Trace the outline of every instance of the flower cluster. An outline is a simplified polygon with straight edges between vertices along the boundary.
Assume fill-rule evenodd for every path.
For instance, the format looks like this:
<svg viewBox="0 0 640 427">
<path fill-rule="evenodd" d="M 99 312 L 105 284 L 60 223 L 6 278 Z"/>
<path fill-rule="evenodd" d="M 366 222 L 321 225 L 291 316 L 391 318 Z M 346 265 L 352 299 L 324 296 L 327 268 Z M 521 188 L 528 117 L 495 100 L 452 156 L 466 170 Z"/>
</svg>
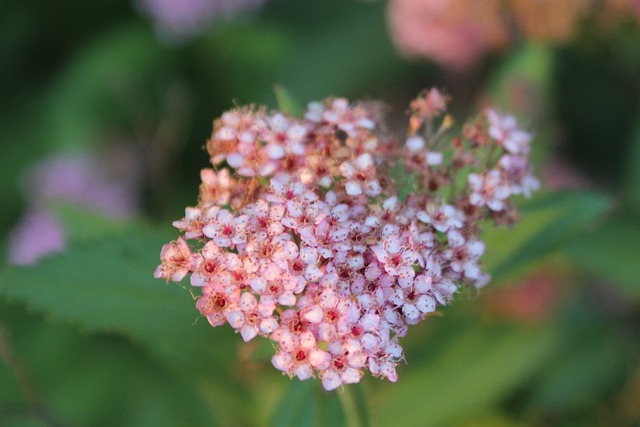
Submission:
<svg viewBox="0 0 640 427">
<path fill-rule="evenodd" d="M 163 247 L 155 277 L 179 282 L 189 275 L 191 285 L 201 290 L 196 306 L 214 327 L 228 322 L 247 342 L 260 335 L 273 341 L 277 348 L 271 362 L 280 371 L 303 380 L 317 376 L 328 391 L 360 380 L 364 370 L 396 382 L 396 365 L 404 358 L 398 340 L 407 333 L 407 328 L 434 314 L 438 305 L 447 305 L 462 286 L 483 286 L 490 280 L 478 261 L 486 248 L 479 236 L 481 222 L 511 223 L 518 217 L 510 196 L 531 193 L 539 184 L 529 171 L 529 134 L 518 128 L 514 119 L 490 109 L 466 126 L 458 137 L 449 135 L 454 121 L 445 113 L 448 98 L 433 88 L 411 103 L 407 140 L 400 144 L 384 130 L 378 107 L 337 98 L 310 104 L 302 119 L 251 107 L 230 110 L 215 121 L 213 135 L 206 145 L 214 168 L 202 170 L 199 205 L 187 208 L 185 217 L 173 224 L 185 234 Z"/>
</svg>

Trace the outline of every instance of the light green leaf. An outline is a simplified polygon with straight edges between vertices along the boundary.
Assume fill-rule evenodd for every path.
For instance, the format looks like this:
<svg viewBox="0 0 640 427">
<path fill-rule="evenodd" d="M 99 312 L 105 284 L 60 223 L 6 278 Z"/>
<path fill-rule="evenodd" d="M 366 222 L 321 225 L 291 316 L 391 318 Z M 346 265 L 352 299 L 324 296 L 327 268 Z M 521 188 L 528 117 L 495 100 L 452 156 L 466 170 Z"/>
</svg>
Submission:
<svg viewBox="0 0 640 427">
<path fill-rule="evenodd" d="M 218 399 L 219 407 L 211 408 L 214 412 L 224 409 L 225 403 L 247 394 L 246 388 L 233 379 L 233 372 L 228 368 L 236 362 L 235 346 L 230 343 L 235 338 L 230 328 L 211 328 L 195 309 L 195 302 L 187 291 L 174 284 L 166 284 L 152 276 L 158 262 L 161 246 L 170 240 L 169 235 L 137 224 L 136 228 L 129 228 L 92 238 L 72 241 L 65 252 L 42 260 L 34 267 L 9 267 L 0 274 L 0 296 L 26 304 L 29 308 L 44 313 L 52 320 L 72 322 L 88 332 L 114 332 L 128 337 L 151 350 L 152 354 L 169 363 L 183 375 L 210 383 L 212 389 L 224 391 L 224 399 Z M 250 414 L 238 410 L 233 416 L 236 421 L 227 425 L 247 425 L 243 420 Z"/>
<path fill-rule="evenodd" d="M 155 233 L 148 230 L 128 231 L 106 235 L 100 239 L 75 241 L 63 254 L 46 258 L 33 267 L 10 267 L 0 275 L 0 291 L 9 298 L 24 301 L 36 309 L 48 311 L 56 318 L 78 322 L 88 331 L 111 331 L 123 333 L 137 339 L 152 340 L 164 340 L 173 335 L 179 334 L 184 324 L 191 324 L 197 318 L 191 299 L 185 291 L 175 286 L 168 286 L 153 278 L 154 265 L 159 263 L 159 248 L 170 239 L 166 233 Z"/>
<path fill-rule="evenodd" d="M 93 238 L 99 238 L 108 234 L 119 233 L 125 233 L 127 228 L 132 226 L 123 220 L 119 220 L 109 217 L 98 211 L 85 208 L 70 203 L 54 201 L 51 207 L 56 216 L 61 222 L 66 234 L 68 240 L 85 240 Z"/>
<path fill-rule="evenodd" d="M 278 109 L 283 112 L 294 117 L 301 117 L 303 110 L 301 106 L 297 102 L 291 95 L 284 86 L 277 84 L 274 87 L 274 91 L 277 101 Z"/>
<path fill-rule="evenodd" d="M 234 334 L 227 328 L 212 329 L 195 308 L 195 302 L 189 292 L 174 284 L 166 284 L 152 276 L 159 261 L 159 253 L 163 244 L 171 240 L 168 233 L 155 231 L 138 224 L 135 228 L 128 228 L 89 239 L 72 241 L 64 253 L 45 258 L 33 267 L 8 267 L 0 275 L 0 295 L 22 302 L 33 309 L 46 313 L 53 319 L 73 322 L 86 331 L 107 331 L 122 334 L 148 346 L 155 351 L 160 352 L 178 364 L 191 358 L 193 364 L 202 363 L 211 371 L 230 362 L 235 354 L 219 344 L 229 339 Z M 224 369 L 217 377 L 228 378 L 229 372 Z"/>
<path fill-rule="evenodd" d="M 368 427 L 370 423 L 368 411 L 368 405 L 366 397 L 364 393 L 362 384 L 353 384 L 345 387 L 337 393 L 339 399 L 345 414 L 348 426 L 351 427 Z"/>
<path fill-rule="evenodd" d="M 625 294 L 640 299 L 640 264 L 637 259 L 640 252 L 640 212 L 630 211 L 624 215 L 620 214 L 611 219 L 606 223 L 591 232 L 584 233 L 574 239 L 568 247 L 568 253 L 577 263 L 588 271 L 595 273 L 618 287 Z"/>
<path fill-rule="evenodd" d="M 426 427 L 448 425 L 457 420 L 467 419 L 474 414 L 485 411 L 523 381 L 536 373 L 553 353 L 560 337 L 555 329 L 542 326 L 528 328 L 475 326 L 449 340 L 440 350 L 439 354 L 431 359 L 429 363 L 406 368 L 411 371 L 400 377 L 398 383 L 389 385 L 378 395 L 372 408 L 379 410 L 371 415 L 380 426 Z"/>
<path fill-rule="evenodd" d="M 512 228 L 500 227 L 487 230 L 483 237 L 487 247 L 486 255 L 482 258 L 495 281 L 504 280 L 522 272 L 523 268 L 542 259 L 557 250 L 567 245 L 588 226 L 592 224 L 605 213 L 612 203 L 609 197 L 600 194 L 585 192 L 564 192 L 540 196 L 522 206 L 522 220 Z"/>
<path fill-rule="evenodd" d="M 342 391 L 328 392 L 323 390 L 320 381 L 314 380 L 300 381 L 294 378 L 289 389 L 284 394 L 271 423 L 272 427 L 333 427 L 346 426 L 346 420 L 336 393 L 340 393 Z"/>
</svg>

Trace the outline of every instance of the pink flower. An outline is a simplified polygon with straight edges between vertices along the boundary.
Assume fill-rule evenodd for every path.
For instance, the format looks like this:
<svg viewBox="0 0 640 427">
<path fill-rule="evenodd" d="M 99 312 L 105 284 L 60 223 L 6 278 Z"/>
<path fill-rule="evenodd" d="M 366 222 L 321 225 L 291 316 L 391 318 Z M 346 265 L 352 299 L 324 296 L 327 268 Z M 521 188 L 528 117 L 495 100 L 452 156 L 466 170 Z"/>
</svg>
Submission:
<svg viewBox="0 0 640 427">
<path fill-rule="evenodd" d="M 212 326 L 218 326 L 226 323 L 226 318 L 228 313 L 236 310 L 240 295 L 240 290 L 238 289 L 230 294 L 215 291 L 210 287 L 203 287 L 203 294 L 198 298 L 196 307 L 200 313 L 204 315 Z"/>
<path fill-rule="evenodd" d="M 445 232 L 452 228 L 461 228 L 463 224 L 464 215 L 452 206 L 446 204 L 442 205 L 440 204 L 428 203 L 424 211 L 419 211 L 416 216 L 422 223 L 430 224 L 438 231 Z"/>
<path fill-rule="evenodd" d="M 322 370 L 327 368 L 330 362 L 330 355 L 325 351 L 318 349 L 313 334 L 307 331 L 299 335 L 291 335 L 291 341 L 287 346 L 290 350 L 281 350 L 276 353 L 272 359 L 272 363 L 277 369 L 289 374 L 291 376 L 295 375 L 301 380 L 306 380 L 313 376 L 314 370 Z"/>
<path fill-rule="evenodd" d="M 399 276 L 400 280 L 413 279 L 414 273 L 413 265 L 417 258 L 416 254 L 408 247 L 402 245 L 399 236 L 392 234 L 384 238 L 381 245 L 376 245 L 372 247 L 377 259 L 387 273 L 393 276 Z"/>
<path fill-rule="evenodd" d="M 240 333 L 244 341 L 247 342 L 251 340 L 261 332 L 267 336 L 277 329 L 278 323 L 273 316 L 262 317 L 258 309 L 258 303 L 254 295 L 248 292 L 243 292 L 241 295 L 237 305 L 237 309 L 227 312 L 226 316 L 230 326 Z"/>
<path fill-rule="evenodd" d="M 215 244 L 221 247 L 228 247 L 247 242 L 245 231 L 248 224 L 249 217 L 246 215 L 235 217 L 225 209 L 220 209 L 217 214 L 203 229 L 203 234 L 212 239 Z"/>
<path fill-rule="evenodd" d="M 506 206 L 504 201 L 509 197 L 511 193 L 509 188 L 503 180 L 500 171 L 493 170 L 484 175 L 470 174 L 468 178 L 469 186 L 472 192 L 469 198 L 471 204 L 477 206 L 486 206 L 495 211 L 502 211 Z"/>
<path fill-rule="evenodd" d="M 329 391 L 335 389 L 343 384 L 350 384 L 359 382 L 362 375 L 361 370 L 365 365 L 367 359 L 359 343 L 355 340 L 349 340 L 344 343 L 332 343 L 329 348 L 331 355 L 331 360 L 328 368 L 321 372 L 322 383 L 324 388 Z"/>
<path fill-rule="evenodd" d="M 381 189 L 379 182 L 375 179 L 376 173 L 372 156 L 368 153 L 363 153 L 353 161 L 347 161 L 341 164 L 339 168 L 340 172 L 347 180 L 345 184 L 345 190 L 348 195 L 357 196 L 363 193 L 370 197 L 375 197 L 380 195 Z"/>
<path fill-rule="evenodd" d="M 191 250 L 187 243 L 180 237 L 176 242 L 169 243 L 164 245 L 160 256 L 162 264 L 158 266 L 153 277 L 166 279 L 167 283 L 170 279 L 177 282 L 181 281 L 193 268 L 195 263 L 195 259 L 192 255 Z"/>
<path fill-rule="evenodd" d="M 427 314 L 436 310 L 436 301 L 433 295 L 433 291 L 430 276 L 420 275 L 409 281 L 405 281 L 403 286 L 397 287 L 390 299 L 391 302 L 401 309 L 409 324 L 415 324 Z"/>
<path fill-rule="evenodd" d="M 39 259 L 44 256 L 62 251 L 64 249 L 66 240 L 65 233 L 62 226 L 56 217 L 46 212 L 33 211 L 27 214 L 15 228 L 11 232 L 9 237 L 8 262 L 15 265 L 26 265 L 33 264 Z"/>
<path fill-rule="evenodd" d="M 489 50 L 504 45 L 507 40 L 507 28 L 501 20 L 499 4 L 498 0 L 486 0 L 478 4 L 461 0 L 390 0 L 388 17 L 392 38 L 399 50 L 405 55 L 429 57 L 442 64 L 452 68 L 467 69 L 476 62 Z"/>
<path fill-rule="evenodd" d="M 305 227 L 299 230 L 301 240 L 309 246 L 316 249 L 318 253 L 325 259 L 332 258 L 337 251 L 343 251 L 351 249 L 348 241 L 349 229 L 346 225 L 341 225 L 339 222 L 334 225 L 330 225 L 330 220 L 325 217 L 318 225 Z"/>
<path fill-rule="evenodd" d="M 449 268 L 453 271 L 464 275 L 467 279 L 476 280 L 480 278 L 481 271 L 478 264 L 478 260 L 485 250 L 485 246 L 482 241 L 474 239 L 467 241 L 457 232 L 449 232 L 450 248 L 444 252 L 444 256 L 450 260 Z"/>
<path fill-rule="evenodd" d="M 217 172 L 212 169 L 202 169 L 201 174 L 201 178 L 202 182 L 200 192 L 202 198 L 202 202 L 206 204 L 210 203 L 216 205 L 225 205 L 229 203 L 231 194 L 231 189 L 233 182 L 228 169 L 223 169 Z"/>
<path fill-rule="evenodd" d="M 530 150 L 529 144 L 531 139 L 531 135 L 524 131 L 520 130 L 514 117 L 507 115 L 502 115 L 492 109 L 487 109 L 486 114 L 490 124 L 489 133 L 490 136 L 512 154 L 528 154 Z"/>
</svg>

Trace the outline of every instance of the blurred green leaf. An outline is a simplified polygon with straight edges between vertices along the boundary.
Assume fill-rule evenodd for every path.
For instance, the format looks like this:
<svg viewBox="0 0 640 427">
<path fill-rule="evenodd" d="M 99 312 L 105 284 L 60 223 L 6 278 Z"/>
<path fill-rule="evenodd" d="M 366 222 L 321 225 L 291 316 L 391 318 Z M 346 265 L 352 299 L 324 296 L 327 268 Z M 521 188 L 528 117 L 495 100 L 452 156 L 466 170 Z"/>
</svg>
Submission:
<svg viewBox="0 0 640 427">
<path fill-rule="evenodd" d="M 294 117 L 301 117 L 303 110 L 302 108 L 285 87 L 277 83 L 274 87 L 274 92 L 276 97 L 278 109 L 283 112 Z"/>
<path fill-rule="evenodd" d="M 9 267 L 0 276 L 0 292 L 13 299 L 24 301 L 34 308 L 47 311 L 56 318 L 78 322 L 86 331 L 112 331 L 126 334 L 136 339 L 162 341 L 181 333 L 182 325 L 193 323 L 196 313 L 190 297 L 184 298 L 186 292 L 175 286 L 168 286 L 153 278 L 154 264 L 158 264 L 159 249 L 170 240 L 168 235 L 140 227 L 140 229 L 105 235 L 98 239 L 74 241 L 64 254 L 53 256 L 42 260 L 34 267 Z"/>
<path fill-rule="evenodd" d="M 313 31 L 302 30 L 296 40 L 296 45 L 286 61 L 282 61 L 279 81 L 300 99 L 305 100 L 320 99 L 329 96 L 350 96 L 364 92 L 371 96 L 372 90 L 383 91 L 398 84 L 398 75 L 406 71 L 407 64 L 396 52 L 385 29 L 386 10 L 383 2 L 364 4 L 356 2 L 346 2 L 333 0 L 333 7 L 319 7 L 318 14 L 323 13 L 322 17 L 314 17 L 313 21 L 322 24 Z M 376 27 L 379 31 L 371 31 Z"/>
<path fill-rule="evenodd" d="M 475 326 L 452 338 L 441 348 L 439 353 L 426 364 L 409 366 L 410 371 L 395 384 L 389 386 L 376 396 L 376 401 L 372 406 L 372 417 L 381 426 L 425 427 L 447 425 L 457 420 L 467 419 L 475 413 L 486 411 L 493 404 L 497 402 L 525 380 L 536 374 L 554 352 L 559 336 L 555 329 L 543 326 L 525 328 L 504 326 L 499 327 Z"/>
<path fill-rule="evenodd" d="M 632 211 L 617 215 L 595 230 L 578 235 L 569 245 L 568 252 L 571 257 L 589 272 L 593 272 L 609 282 L 615 285 L 625 294 L 640 299 L 640 264 L 637 259 L 640 252 L 640 212 Z"/>
<path fill-rule="evenodd" d="M 563 338 L 556 355 L 534 381 L 528 401 L 530 407 L 563 414 L 571 410 L 582 412 L 596 402 L 601 401 L 624 383 L 626 365 L 638 357 L 633 344 L 628 342 L 627 336 L 619 331 L 608 314 L 593 312 L 583 300 L 574 301 L 558 320 L 556 327 L 561 330 Z"/>
<path fill-rule="evenodd" d="M 0 326 L 5 329 L 2 344 L 10 348 L 14 362 L 29 383 L 31 399 L 36 400 L 41 408 L 37 413 L 28 405 L 21 389 L 15 390 L 16 377 L 10 374 L 8 380 L 0 382 L 0 425 L 19 425 L 26 417 L 20 415 L 31 413 L 34 420 L 39 420 L 46 425 L 136 426 L 140 425 L 171 426 L 183 423 L 194 425 L 211 424 L 211 415 L 186 377 L 176 374 L 150 358 L 148 354 L 125 339 L 107 335 L 81 335 L 68 325 L 47 322 L 39 315 L 25 313 L 21 306 L 0 302 Z M 11 372 L 0 363 L 0 376 Z"/>
<path fill-rule="evenodd" d="M 640 210 L 640 118 L 636 122 L 636 127 L 631 140 L 631 144 L 629 150 L 629 155 L 626 161 L 626 200 L 634 208 Z"/>
<path fill-rule="evenodd" d="M 50 205 L 56 216 L 61 222 L 66 233 L 68 241 L 87 240 L 93 238 L 99 238 L 108 234 L 117 233 L 126 233 L 126 228 L 131 225 L 123 220 L 118 220 L 107 216 L 100 212 L 62 201 L 60 202 L 55 201 Z"/>
<path fill-rule="evenodd" d="M 474 416 L 467 420 L 452 425 L 456 427 L 526 427 L 528 426 L 533 427 L 536 425 L 532 422 L 518 420 L 508 416 L 507 413 L 505 413 L 495 410 L 491 412 L 480 414 L 474 414 Z"/>
<path fill-rule="evenodd" d="M 487 230 L 484 235 L 487 251 L 483 259 L 495 281 L 500 281 L 522 273 L 524 267 L 541 259 L 555 251 L 567 245 L 579 234 L 603 215 L 611 205 L 611 198 L 601 194 L 585 192 L 563 192 L 549 194 L 535 198 L 522 206 L 522 220 L 512 228 L 498 227 Z"/>
<path fill-rule="evenodd" d="M 105 133 L 113 133 L 118 129 L 130 129 L 133 123 L 148 125 L 150 112 L 153 108 L 159 79 L 165 78 L 172 69 L 168 50 L 159 45 L 153 32 L 146 27 L 127 23 L 115 28 L 81 50 L 68 64 L 52 87 L 48 112 L 50 123 L 47 136 L 56 146 L 86 146 L 99 141 Z"/>
<path fill-rule="evenodd" d="M 500 109 L 514 113 L 529 120 L 536 119 L 546 109 L 553 59 L 552 51 L 549 45 L 537 43 L 524 43 L 512 51 L 508 55 L 492 77 L 488 86 L 488 91 L 492 102 L 498 105 Z"/>
<path fill-rule="evenodd" d="M 292 37 L 283 27 L 262 21 L 252 23 L 249 27 L 240 23 L 232 23 L 216 29 L 210 34 L 200 39 L 195 45 L 196 53 L 194 58 L 197 67 L 203 75 L 202 79 L 212 98 L 220 98 L 221 106 L 226 109 L 232 99 L 241 105 L 250 103 L 265 104 L 274 107 L 273 86 L 279 79 L 274 73 L 291 54 Z"/>
<path fill-rule="evenodd" d="M 206 395 L 219 397 L 213 402 L 209 401 L 209 408 L 218 416 L 225 416 L 225 425 L 249 425 L 250 413 L 238 410 L 229 414 L 230 402 L 247 400 L 247 389 L 234 378 L 234 372 L 228 368 L 236 363 L 235 347 L 231 343 L 235 336 L 230 328 L 212 328 L 195 309 L 195 302 L 189 292 L 174 284 L 165 284 L 152 276 L 159 261 L 159 254 L 163 244 L 172 239 L 168 232 L 151 229 L 143 224 L 135 224 L 97 235 L 95 230 L 87 230 L 85 223 L 90 217 L 75 221 L 76 228 L 72 235 L 88 237 L 72 240 L 65 252 L 41 260 L 33 267 L 9 267 L 0 274 L 0 295 L 24 303 L 33 310 L 46 313 L 51 319 L 74 322 L 87 332 L 109 331 L 124 335 L 149 348 L 154 355 L 169 363 L 183 375 L 195 381 L 208 383 Z"/>
<path fill-rule="evenodd" d="M 368 427 L 370 424 L 368 409 L 368 404 L 364 393 L 362 384 L 354 384 L 345 387 L 337 392 L 338 397 L 342 406 L 349 427 Z"/>
<path fill-rule="evenodd" d="M 336 394 L 343 391 L 328 392 L 324 391 L 319 381 L 313 380 L 301 381 L 294 379 L 284 395 L 271 423 L 272 427 L 333 427 L 346 426 L 346 418 Z"/>
</svg>

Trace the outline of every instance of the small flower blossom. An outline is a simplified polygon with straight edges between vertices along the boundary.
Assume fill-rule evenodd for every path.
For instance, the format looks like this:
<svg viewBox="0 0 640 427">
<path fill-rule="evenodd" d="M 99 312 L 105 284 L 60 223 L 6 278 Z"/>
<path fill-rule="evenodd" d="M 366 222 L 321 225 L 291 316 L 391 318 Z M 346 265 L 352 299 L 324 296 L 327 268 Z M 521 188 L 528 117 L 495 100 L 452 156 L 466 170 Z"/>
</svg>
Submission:
<svg viewBox="0 0 640 427">
<path fill-rule="evenodd" d="M 220 205 L 227 205 L 230 199 L 233 182 L 228 169 L 223 169 L 217 173 L 212 169 L 205 168 L 201 172 L 201 178 L 202 182 L 200 191 L 201 199 L 201 203 L 205 204 Z"/>
<path fill-rule="evenodd" d="M 479 235 L 482 221 L 516 214 L 510 197 L 532 192 L 537 184 L 529 168 L 528 150 L 513 119 L 487 116 L 470 131 L 450 140 L 455 155 L 449 156 L 439 141 L 437 151 L 433 143 L 443 135 L 432 124 L 445 111 L 448 98 L 435 89 L 422 94 L 410 107 L 410 125 L 405 147 L 398 147 L 381 130 L 379 113 L 370 106 L 337 98 L 310 104 L 303 120 L 253 107 L 234 109 L 216 120 L 208 148 L 213 166 L 226 163 L 229 168 L 203 170 L 198 207 L 187 208 L 183 219 L 173 223 L 185 236 L 164 246 L 155 277 L 178 282 L 190 274 L 190 283 L 200 294 L 196 306 L 213 327 L 228 323 L 246 342 L 260 336 L 270 338 L 276 347 L 271 363 L 277 370 L 301 380 L 318 377 L 327 391 L 360 381 L 364 372 L 396 382 L 396 366 L 404 359 L 399 339 L 406 335 L 409 327 L 429 317 L 439 306 L 449 305 L 458 291 L 466 286 L 484 287 L 490 278 L 482 269 L 481 257 L 486 248 Z M 403 199 L 390 176 L 393 166 L 404 159 L 417 190 Z M 467 173 L 456 162 L 462 157 L 471 172 L 458 178 L 456 174 Z M 445 115 L 439 129 L 450 129 Z M 497 162 L 488 158 L 498 150 Z M 453 184 L 467 181 L 468 187 Z"/>
<path fill-rule="evenodd" d="M 483 176 L 476 174 L 470 174 L 468 178 L 469 184 L 472 192 L 469 197 L 470 203 L 476 206 L 486 206 L 495 211 L 500 211 L 505 208 L 505 204 L 504 200 L 508 198 L 511 193 L 509 188 L 504 182 L 499 171 L 493 170 Z"/>
<path fill-rule="evenodd" d="M 221 247 L 228 247 L 243 243 L 246 241 L 245 229 L 247 228 L 249 218 L 246 214 L 235 218 L 230 212 L 222 208 L 207 226 L 203 227 L 203 233 L 206 237 L 211 238 L 214 243 Z"/>
<path fill-rule="evenodd" d="M 447 204 L 441 205 L 431 203 L 427 205 L 425 210 L 417 212 L 417 218 L 424 223 L 431 224 L 437 231 L 444 232 L 448 231 L 451 228 L 461 228 L 463 224 L 463 214 L 452 206 Z"/>
<path fill-rule="evenodd" d="M 169 243 L 164 245 L 160 256 L 162 264 L 158 266 L 154 274 L 155 278 L 162 278 L 167 281 L 172 280 L 178 282 L 182 280 L 187 274 L 193 270 L 194 259 L 190 248 L 184 239 L 180 238 L 174 243 Z"/>
<path fill-rule="evenodd" d="M 531 139 L 530 134 L 518 128 L 517 123 L 514 117 L 509 115 L 502 115 L 492 109 L 488 109 L 486 113 L 489 120 L 489 135 L 507 150 L 511 154 L 529 154 L 529 143 Z"/>
</svg>

